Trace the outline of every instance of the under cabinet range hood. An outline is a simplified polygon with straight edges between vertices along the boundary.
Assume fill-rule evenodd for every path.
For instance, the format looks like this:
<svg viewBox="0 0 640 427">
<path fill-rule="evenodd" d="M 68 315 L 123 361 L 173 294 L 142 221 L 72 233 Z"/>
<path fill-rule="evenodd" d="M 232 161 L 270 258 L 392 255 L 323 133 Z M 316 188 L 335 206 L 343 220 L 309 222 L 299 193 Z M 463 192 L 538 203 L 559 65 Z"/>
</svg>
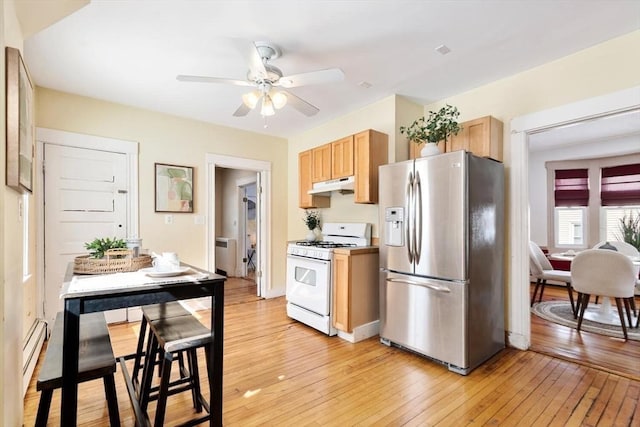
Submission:
<svg viewBox="0 0 640 427">
<path fill-rule="evenodd" d="M 342 194 L 354 192 L 354 184 L 355 180 L 353 176 L 342 178 L 336 179 L 320 182 L 314 183 L 312 189 L 308 191 L 308 194 L 317 195 L 321 195 L 330 196 L 332 191 L 337 191 Z"/>
</svg>

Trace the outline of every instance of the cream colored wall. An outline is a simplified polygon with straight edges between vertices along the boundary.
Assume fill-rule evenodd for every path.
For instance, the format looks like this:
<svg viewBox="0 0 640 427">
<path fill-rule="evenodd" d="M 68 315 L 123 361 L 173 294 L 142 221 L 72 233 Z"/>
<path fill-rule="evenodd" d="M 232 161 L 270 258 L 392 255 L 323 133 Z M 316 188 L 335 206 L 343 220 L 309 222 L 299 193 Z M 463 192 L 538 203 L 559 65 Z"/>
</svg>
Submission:
<svg viewBox="0 0 640 427">
<path fill-rule="evenodd" d="M 288 235 L 290 240 L 301 240 L 307 234 L 307 230 L 302 220 L 303 210 L 298 207 L 298 152 L 306 150 L 324 144 L 367 129 L 373 129 L 389 135 L 389 158 L 393 159 L 395 155 L 395 122 L 396 96 L 394 95 L 296 136 L 289 139 L 289 161 L 288 165 L 290 178 L 287 189 L 290 196 L 288 214 L 289 218 Z M 378 236 L 377 205 L 354 204 L 352 195 L 341 195 L 334 192 L 331 198 L 331 208 L 319 209 L 321 216 L 321 223 L 332 222 L 368 222 L 374 224 L 372 232 L 373 236 Z"/>
<path fill-rule="evenodd" d="M 270 268 L 272 288 L 284 290 L 286 236 L 287 194 L 277 189 L 287 187 L 287 142 L 283 139 L 209 124 L 55 91 L 38 87 L 37 112 L 37 126 L 139 142 L 139 186 L 140 236 L 143 240 L 143 246 L 154 251 L 177 251 L 182 260 L 195 265 L 206 265 L 206 246 L 205 225 L 194 225 L 194 214 L 173 214 L 173 225 L 164 224 L 164 214 L 154 213 L 154 192 L 153 173 L 154 161 L 195 167 L 194 176 L 195 214 L 204 216 L 206 212 L 205 154 L 209 153 L 268 161 L 272 163 L 272 185 L 271 228 L 273 263 Z"/>
<path fill-rule="evenodd" d="M 513 226 L 509 216 L 511 208 L 508 190 L 512 174 L 520 174 L 522 171 L 512 169 L 510 159 L 510 122 L 513 118 L 640 85 L 640 55 L 632 54 L 640 51 L 640 31 L 636 31 L 563 58 L 449 98 L 425 106 L 425 112 L 439 108 L 446 103 L 456 106 L 461 112 L 461 120 L 465 121 L 490 114 L 504 122 L 504 159 L 507 191 L 506 195 L 505 278 L 511 277 L 511 253 L 509 245 Z M 515 319 L 517 307 L 513 307 L 507 302 L 507 330 L 511 330 L 510 325 L 516 323 Z M 506 283 L 507 301 L 509 301 L 510 289 L 524 285 L 520 283 Z"/>
</svg>

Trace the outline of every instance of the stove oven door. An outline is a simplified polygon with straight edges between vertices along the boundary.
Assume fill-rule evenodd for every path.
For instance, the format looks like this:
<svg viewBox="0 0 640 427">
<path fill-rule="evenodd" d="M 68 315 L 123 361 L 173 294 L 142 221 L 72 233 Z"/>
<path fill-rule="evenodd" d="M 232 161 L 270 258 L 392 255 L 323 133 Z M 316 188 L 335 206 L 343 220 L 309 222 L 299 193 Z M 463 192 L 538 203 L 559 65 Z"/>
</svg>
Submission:
<svg viewBox="0 0 640 427">
<path fill-rule="evenodd" d="M 309 258 L 292 255 L 287 255 L 286 292 L 287 301 L 298 306 L 316 313 L 323 316 L 327 316 L 330 312 L 331 293 L 331 278 L 330 261 Z"/>
</svg>

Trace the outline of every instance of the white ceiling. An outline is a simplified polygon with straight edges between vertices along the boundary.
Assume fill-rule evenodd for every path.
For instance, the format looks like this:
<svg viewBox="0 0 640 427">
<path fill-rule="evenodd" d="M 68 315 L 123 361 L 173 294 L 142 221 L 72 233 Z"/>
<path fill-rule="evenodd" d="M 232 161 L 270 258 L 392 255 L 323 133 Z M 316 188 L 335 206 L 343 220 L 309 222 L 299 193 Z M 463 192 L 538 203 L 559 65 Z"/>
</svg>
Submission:
<svg viewBox="0 0 640 427">
<path fill-rule="evenodd" d="M 307 1 L 291 0 L 269 1 L 95 1 L 25 40 L 25 61 L 37 85 L 62 91 L 251 131 L 286 137 L 294 135 L 394 94 L 404 95 L 421 104 L 427 104 L 568 55 L 615 37 L 640 29 L 640 0 L 569 0 L 552 2 L 539 0 L 396 1 Z M 321 109 L 317 116 L 307 117 L 290 107 L 286 107 L 267 119 L 267 129 L 258 111 L 251 111 L 247 117 L 232 117 L 248 88 L 221 84 L 177 82 L 178 73 L 244 79 L 248 64 L 230 38 L 252 41 L 270 41 L 281 48 L 282 56 L 272 62 L 287 75 L 334 67 L 342 68 L 346 77 L 343 82 L 289 89 L 293 93 Z M 452 51 L 444 56 L 433 50 L 444 43 Z M 361 81 L 371 83 L 370 89 L 360 86 Z"/>
</svg>

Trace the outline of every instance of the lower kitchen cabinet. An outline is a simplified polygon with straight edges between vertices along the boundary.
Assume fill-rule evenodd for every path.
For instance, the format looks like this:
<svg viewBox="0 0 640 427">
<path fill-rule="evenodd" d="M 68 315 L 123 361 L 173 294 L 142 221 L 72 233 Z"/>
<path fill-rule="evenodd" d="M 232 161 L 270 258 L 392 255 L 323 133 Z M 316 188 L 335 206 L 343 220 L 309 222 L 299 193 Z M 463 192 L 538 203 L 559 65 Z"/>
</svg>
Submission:
<svg viewBox="0 0 640 427">
<path fill-rule="evenodd" d="M 357 327 L 379 320 L 379 296 L 378 275 L 379 259 L 377 247 L 368 247 L 355 249 L 341 248 L 334 250 L 333 275 L 333 283 L 334 287 L 332 295 L 333 326 L 339 330 L 350 333 Z"/>
</svg>

